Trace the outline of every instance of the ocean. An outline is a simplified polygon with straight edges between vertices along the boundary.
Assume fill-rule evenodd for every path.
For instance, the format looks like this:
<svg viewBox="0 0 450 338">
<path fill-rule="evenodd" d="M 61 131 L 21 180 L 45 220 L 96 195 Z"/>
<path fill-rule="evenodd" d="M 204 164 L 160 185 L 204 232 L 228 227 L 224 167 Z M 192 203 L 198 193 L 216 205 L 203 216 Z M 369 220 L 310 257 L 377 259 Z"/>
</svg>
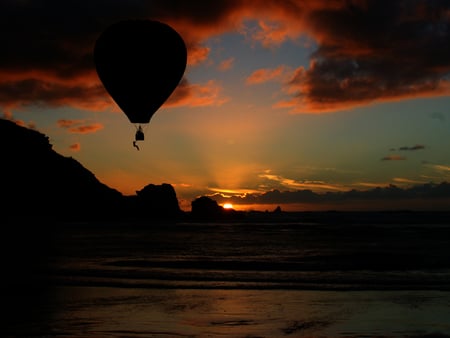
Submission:
<svg viewBox="0 0 450 338">
<path fill-rule="evenodd" d="M 450 223 L 444 214 L 406 213 L 290 213 L 279 215 L 260 213 L 227 222 L 95 222 L 63 224 L 52 227 L 46 243 L 37 246 L 13 262 L 19 266 L 28 261 L 27 255 L 35 255 L 30 273 L 17 273 L 13 288 L 3 290 L 8 314 L 4 330 L 7 337 L 347 337 L 450 337 Z"/>
</svg>

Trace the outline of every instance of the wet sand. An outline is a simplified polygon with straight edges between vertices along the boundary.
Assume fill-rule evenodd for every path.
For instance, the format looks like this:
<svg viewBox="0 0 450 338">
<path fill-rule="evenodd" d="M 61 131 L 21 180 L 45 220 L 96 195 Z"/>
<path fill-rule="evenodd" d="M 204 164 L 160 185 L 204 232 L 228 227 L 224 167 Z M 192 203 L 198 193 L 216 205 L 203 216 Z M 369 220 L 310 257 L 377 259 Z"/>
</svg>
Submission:
<svg viewBox="0 0 450 338">
<path fill-rule="evenodd" d="M 450 337 L 450 293 L 435 291 L 313 291 L 287 290 L 235 290 L 143 289 L 127 288 L 66 286 L 47 290 L 47 294 L 37 293 L 27 299 L 29 304 L 44 297 L 45 301 L 39 308 L 38 313 L 25 318 L 16 317 L 17 322 L 10 321 L 6 327 L 6 337 L 89 337 L 93 338 L 130 337 L 350 337 Z"/>
</svg>

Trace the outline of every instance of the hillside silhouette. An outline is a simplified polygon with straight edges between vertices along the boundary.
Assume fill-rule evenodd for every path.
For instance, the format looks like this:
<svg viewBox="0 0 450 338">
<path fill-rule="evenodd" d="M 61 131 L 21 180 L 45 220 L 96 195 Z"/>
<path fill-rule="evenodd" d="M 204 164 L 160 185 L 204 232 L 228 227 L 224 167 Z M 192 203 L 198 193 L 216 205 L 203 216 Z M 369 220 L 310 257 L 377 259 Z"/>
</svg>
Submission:
<svg viewBox="0 0 450 338">
<path fill-rule="evenodd" d="M 20 126 L 10 120 L 0 119 L 0 139 L 1 169 L 3 202 L 1 219 L 5 221 L 40 220 L 61 220 L 68 221 L 81 220 L 142 219 L 163 218 L 172 219 L 180 216 L 182 212 L 179 207 L 175 191 L 171 185 L 167 184 L 157 185 L 149 184 L 133 196 L 125 196 L 118 191 L 100 182 L 93 173 L 82 166 L 79 162 L 72 158 L 63 156 L 54 151 L 48 137 L 35 130 Z"/>
</svg>

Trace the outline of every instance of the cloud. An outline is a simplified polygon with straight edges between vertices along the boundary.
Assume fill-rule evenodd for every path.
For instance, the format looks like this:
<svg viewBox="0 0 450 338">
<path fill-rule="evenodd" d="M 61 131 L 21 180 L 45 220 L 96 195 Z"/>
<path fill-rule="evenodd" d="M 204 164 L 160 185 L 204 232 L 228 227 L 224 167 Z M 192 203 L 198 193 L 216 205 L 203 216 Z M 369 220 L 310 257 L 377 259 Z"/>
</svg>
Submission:
<svg viewBox="0 0 450 338">
<path fill-rule="evenodd" d="M 406 178 L 396 177 L 392 179 L 392 181 L 397 183 L 404 184 L 410 184 L 408 185 L 415 184 L 423 184 L 424 182 L 422 181 L 414 180 Z"/>
<path fill-rule="evenodd" d="M 187 106 L 191 107 L 208 106 L 219 106 L 228 101 L 228 98 L 221 96 L 222 87 L 215 81 L 211 80 L 202 85 L 189 83 L 187 79 L 183 79 L 180 84 L 164 105 L 164 107 L 172 107 Z"/>
<path fill-rule="evenodd" d="M 450 70 L 449 58 L 450 54 L 450 35 L 448 14 L 449 3 L 433 3 L 422 1 L 409 2 L 399 1 L 392 2 L 366 1 L 334 10 L 317 11 L 308 18 L 319 41 L 319 47 L 312 57 L 312 63 L 302 80 L 302 90 L 295 96 L 309 110 L 332 110 L 352 107 L 377 101 L 388 101 L 409 98 L 449 94 L 449 85 L 447 75 Z"/>
<path fill-rule="evenodd" d="M 68 129 L 76 125 L 78 125 L 86 122 L 83 120 L 75 120 L 59 119 L 57 122 L 58 126 L 62 128 L 68 128 Z"/>
<path fill-rule="evenodd" d="M 338 191 L 343 190 L 343 187 L 330 184 L 323 181 L 317 180 L 297 180 L 288 178 L 278 175 L 272 174 L 270 170 L 267 171 L 259 175 L 259 177 L 267 180 L 276 182 L 280 185 L 287 188 L 292 189 L 309 189 L 322 190 L 326 191 L 333 190 Z"/>
<path fill-rule="evenodd" d="M 268 68 L 264 68 L 258 69 L 254 71 L 248 76 L 246 80 L 246 84 L 249 85 L 261 84 L 270 81 L 274 81 L 281 80 L 285 75 L 286 67 L 282 65 L 281 65 L 276 68 L 272 69 Z"/>
<path fill-rule="evenodd" d="M 314 192 L 310 190 L 291 190 L 281 191 L 276 189 L 262 193 L 252 193 L 243 195 L 228 197 L 218 194 L 211 196 L 214 199 L 221 203 L 229 202 L 235 204 L 260 204 L 264 205 L 271 204 L 307 204 L 311 203 L 317 207 L 322 204 L 337 206 L 343 206 L 345 202 L 348 202 L 350 207 L 354 206 L 355 201 L 365 202 L 365 207 L 370 209 L 380 207 L 380 203 L 372 204 L 375 201 L 385 201 L 384 207 L 391 208 L 396 206 L 405 201 L 404 205 L 411 206 L 411 202 L 407 201 L 420 200 L 422 208 L 428 205 L 435 206 L 434 203 L 438 200 L 448 201 L 450 198 L 450 183 L 443 182 L 439 184 L 430 183 L 414 185 L 407 188 L 401 188 L 395 185 L 390 184 L 383 187 L 378 186 L 367 190 L 352 190 L 320 193 Z M 441 204 L 438 206 L 447 205 L 445 209 L 449 210 L 448 204 Z"/>
<path fill-rule="evenodd" d="M 416 144 L 416 145 L 410 147 L 406 146 L 405 146 L 398 148 L 398 150 L 403 151 L 413 151 L 425 149 L 425 146 L 420 144 Z"/>
<path fill-rule="evenodd" d="M 385 161 L 397 161 L 406 160 L 406 157 L 398 155 L 389 155 L 384 157 L 380 160 Z"/>
<path fill-rule="evenodd" d="M 215 193 L 211 196 L 215 196 L 219 195 L 223 197 L 228 198 L 232 196 L 237 196 L 244 197 L 249 194 L 255 194 L 259 193 L 259 191 L 254 189 L 234 189 L 216 188 L 208 187 L 208 191 L 209 190 Z"/>
<path fill-rule="evenodd" d="M 430 170 L 425 171 L 423 175 L 422 176 L 429 181 L 441 180 L 450 181 L 450 165 L 446 164 L 441 164 L 433 163 L 426 161 L 422 161 L 423 166 L 428 169 L 432 169 Z"/>
<path fill-rule="evenodd" d="M 69 78 L 62 78 L 55 74 L 50 74 L 43 71 L 34 72 L 24 72 L 18 71 L 15 75 L 2 73 L 0 68 L 0 105 L 9 109 L 31 105 L 55 107 L 70 106 L 81 109 L 98 111 L 103 110 L 111 106 L 113 102 L 109 97 L 102 85 L 98 82 L 96 74 L 81 76 L 77 75 Z"/>
<path fill-rule="evenodd" d="M 262 20 L 258 20 L 259 30 L 252 34 L 252 39 L 261 43 L 261 45 L 267 48 L 275 47 L 280 45 L 290 37 L 295 38 L 296 33 L 292 37 L 292 32 L 285 23 L 281 21 L 275 22 L 267 22 Z"/>
<path fill-rule="evenodd" d="M 92 123 L 88 124 L 86 121 L 82 120 L 73 120 L 61 119 L 57 121 L 58 126 L 62 128 L 67 129 L 70 133 L 79 134 L 83 134 L 94 133 L 104 128 L 103 124 L 97 123 Z"/>
<path fill-rule="evenodd" d="M 32 121 L 31 121 L 27 123 L 25 121 L 18 119 L 17 119 L 14 117 L 12 112 L 8 110 L 5 110 L 3 113 L 3 118 L 7 120 L 11 121 L 20 126 L 29 128 L 30 129 L 36 130 L 36 124 Z"/>
<path fill-rule="evenodd" d="M 16 107 L 23 105 L 73 106 L 78 108 L 99 110 L 111 107 L 111 102 L 95 75 L 92 52 L 96 37 L 109 25 L 121 19 L 138 18 L 156 19 L 169 23 L 183 36 L 188 47 L 188 64 L 193 67 L 209 59 L 210 50 L 205 46 L 205 41 L 226 32 L 241 32 L 254 42 L 273 49 L 288 40 L 294 40 L 305 35 L 315 40 L 317 48 L 310 56 L 310 64 L 306 69 L 299 68 L 291 73 L 291 78 L 283 84 L 288 97 L 274 106 L 288 109 L 294 113 L 314 113 L 331 112 L 379 102 L 450 94 L 449 76 L 450 70 L 450 3 L 446 1 L 415 0 L 381 1 L 377 0 L 289 1 L 216 0 L 208 2 L 186 1 L 147 1 L 139 0 L 130 2 L 112 1 L 25 1 L 3 0 L 0 5 L 0 42 L 2 49 L 0 56 L 0 105 L 4 107 Z M 257 23 L 256 28 L 249 32 L 245 25 L 250 19 Z"/>
<path fill-rule="evenodd" d="M 225 60 L 224 60 L 219 64 L 218 69 L 221 71 L 226 71 L 232 68 L 235 60 L 236 59 L 232 57 Z"/>
<path fill-rule="evenodd" d="M 318 43 L 318 48 L 311 56 L 311 61 L 308 69 L 299 69 L 292 74 L 291 80 L 286 83 L 287 91 L 292 93 L 291 98 L 278 102 L 276 107 L 290 108 L 293 113 L 316 113 L 337 111 L 379 102 L 431 96 L 448 95 L 450 91 L 448 75 L 450 71 L 450 56 L 449 3 L 418 1 L 411 2 L 399 1 L 386 2 L 374 1 L 351 1 L 344 4 L 312 11 L 306 17 L 307 27 Z"/>
<path fill-rule="evenodd" d="M 450 166 L 444 165 L 433 165 L 433 168 L 437 170 L 446 172 L 450 172 Z"/>
<path fill-rule="evenodd" d="M 98 36 L 107 26 L 121 19 L 138 18 L 153 18 L 172 23 L 178 29 L 186 29 L 183 34 L 189 49 L 189 65 L 195 65 L 207 59 L 210 49 L 201 45 L 203 39 L 223 29 L 218 30 L 213 23 L 215 19 L 225 17 L 230 6 L 227 1 L 219 1 L 212 6 L 208 4 L 189 4 L 182 2 L 169 3 L 165 1 L 136 1 L 132 3 L 89 1 L 66 1 L 64 5 L 56 1 L 21 2 L 5 0 L 0 3 L 0 42 L 2 49 L 0 56 L 0 106 L 10 108 L 29 105 L 56 106 L 70 106 L 83 109 L 100 110 L 111 108 L 113 103 L 98 79 L 93 62 L 93 47 Z"/>
<path fill-rule="evenodd" d="M 70 150 L 76 152 L 80 151 L 81 150 L 81 146 L 80 143 L 73 143 L 75 144 L 71 144 L 69 147 Z"/>
<path fill-rule="evenodd" d="M 187 64 L 193 66 L 197 65 L 203 62 L 207 59 L 210 52 L 210 48 L 201 46 L 199 45 L 194 45 L 189 48 L 188 58 L 187 59 Z"/>
<path fill-rule="evenodd" d="M 3 113 L 3 118 L 7 120 L 14 121 L 13 113 L 11 111 L 7 110 L 6 109 Z"/>
</svg>

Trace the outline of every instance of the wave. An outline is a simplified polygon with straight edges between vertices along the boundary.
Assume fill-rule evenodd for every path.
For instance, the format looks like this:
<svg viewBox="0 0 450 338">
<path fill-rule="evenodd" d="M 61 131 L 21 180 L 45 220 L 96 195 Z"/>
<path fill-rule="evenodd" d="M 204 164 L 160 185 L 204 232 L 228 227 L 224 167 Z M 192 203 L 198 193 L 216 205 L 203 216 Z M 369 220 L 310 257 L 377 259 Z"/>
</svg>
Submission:
<svg viewBox="0 0 450 338">
<path fill-rule="evenodd" d="M 182 288 L 279 289 L 348 290 L 413 290 L 450 290 L 450 225 L 360 224 L 305 224 L 254 223 L 250 224 L 191 224 L 142 228 L 73 227 L 62 231 L 57 237 L 55 255 L 49 259 L 43 278 L 57 284 L 154 288 Z"/>
</svg>

